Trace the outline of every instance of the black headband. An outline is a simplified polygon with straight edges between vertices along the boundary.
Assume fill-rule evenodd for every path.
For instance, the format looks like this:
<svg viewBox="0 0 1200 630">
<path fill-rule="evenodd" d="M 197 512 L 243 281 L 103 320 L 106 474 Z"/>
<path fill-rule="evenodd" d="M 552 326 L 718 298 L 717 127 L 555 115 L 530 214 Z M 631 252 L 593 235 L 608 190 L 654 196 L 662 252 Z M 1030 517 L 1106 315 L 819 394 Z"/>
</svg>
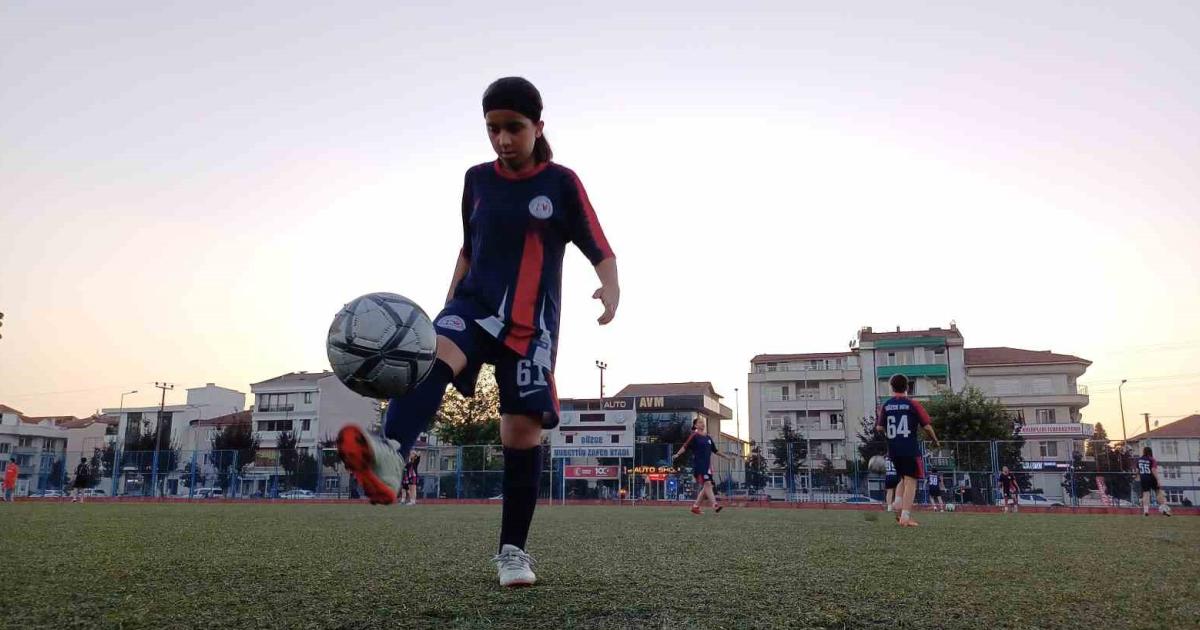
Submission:
<svg viewBox="0 0 1200 630">
<path fill-rule="evenodd" d="M 543 106 L 541 96 L 536 87 L 526 79 L 519 77 L 506 77 L 497 80 L 488 87 L 483 96 L 482 103 L 484 113 L 495 110 L 509 110 L 518 112 L 535 122 L 540 120 Z"/>
</svg>

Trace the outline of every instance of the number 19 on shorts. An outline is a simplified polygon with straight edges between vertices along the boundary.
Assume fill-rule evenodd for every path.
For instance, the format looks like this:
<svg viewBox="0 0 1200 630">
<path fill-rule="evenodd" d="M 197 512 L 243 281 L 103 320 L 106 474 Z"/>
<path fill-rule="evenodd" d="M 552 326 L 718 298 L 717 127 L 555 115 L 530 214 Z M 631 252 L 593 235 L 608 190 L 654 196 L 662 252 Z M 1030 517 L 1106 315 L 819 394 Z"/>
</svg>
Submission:
<svg viewBox="0 0 1200 630">
<path fill-rule="evenodd" d="M 905 438 L 909 437 L 911 433 L 909 428 L 907 415 L 902 415 L 898 417 L 889 415 L 886 421 L 886 434 L 888 439 L 895 439 L 898 435 Z"/>
</svg>

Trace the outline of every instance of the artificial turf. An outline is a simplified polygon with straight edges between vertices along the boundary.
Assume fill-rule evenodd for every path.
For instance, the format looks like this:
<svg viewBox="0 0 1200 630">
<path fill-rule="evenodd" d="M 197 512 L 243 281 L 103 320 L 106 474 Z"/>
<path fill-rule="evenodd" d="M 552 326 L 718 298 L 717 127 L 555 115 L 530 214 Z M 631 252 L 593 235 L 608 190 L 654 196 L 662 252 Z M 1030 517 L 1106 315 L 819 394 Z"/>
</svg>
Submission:
<svg viewBox="0 0 1200 630">
<path fill-rule="evenodd" d="M 683 508 L 542 506 L 536 515 L 528 550 L 538 561 L 539 585 L 528 589 L 501 590 L 489 559 L 495 551 L 499 521 L 498 506 L 373 507 L 365 505 L 163 504 L 16 504 L 0 505 L 0 627 L 25 628 L 537 628 L 1106 628 L 1197 627 L 1200 623 L 1200 518 L 1066 515 L 920 514 L 923 528 L 899 529 L 885 516 L 853 511 L 737 509 L 694 517 Z"/>
</svg>

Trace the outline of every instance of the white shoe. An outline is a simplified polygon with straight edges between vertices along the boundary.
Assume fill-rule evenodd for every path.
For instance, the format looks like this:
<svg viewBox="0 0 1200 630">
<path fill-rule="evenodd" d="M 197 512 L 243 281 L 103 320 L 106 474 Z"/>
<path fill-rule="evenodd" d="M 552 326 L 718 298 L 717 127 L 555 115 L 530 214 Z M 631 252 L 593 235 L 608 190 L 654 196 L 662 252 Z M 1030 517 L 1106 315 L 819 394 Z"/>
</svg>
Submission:
<svg viewBox="0 0 1200 630">
<path fill-rule="evenodd" d="M 405 462 L 398 452 L 398 444 L 393 441 L 366 434 L 358 426 L 351 424 L 343 427 L 339 432 L 337 438 L 337 446 L 339 455 L 346 468 L 352 472 L 372 504 L 391 504 L 396 502 L 401 483 Z"/>
<path fill-rule="evenodd" d="M 500 553 L 493 558 L 497 568 L 500 585 L 505 587 L 533 585 L 536 581 L 536 576 L 531 569 L 535 562 L 527 553 L 513 545 L 504 544 Z"/>
</svg>

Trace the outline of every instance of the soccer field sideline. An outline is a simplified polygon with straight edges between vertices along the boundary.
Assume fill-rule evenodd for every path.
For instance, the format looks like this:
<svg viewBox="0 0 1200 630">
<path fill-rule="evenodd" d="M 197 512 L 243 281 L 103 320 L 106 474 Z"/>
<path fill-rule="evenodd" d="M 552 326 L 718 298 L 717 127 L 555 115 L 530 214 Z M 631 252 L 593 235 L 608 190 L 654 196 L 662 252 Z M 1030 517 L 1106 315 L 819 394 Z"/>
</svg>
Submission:
<svg viewBox="0 0 1200 630">
<path fill-rule="evenodd" d="M 245 505 L 350 505 L 367 504 L 366 499 L 240 499 L 232 498 L 210 499 L 159 497 L 94 497 L 86 499 L 85 504 L 148 504 Z M 721 501 L 726 508 L 743 509 L 857 511 L 871 512 L 884 512 L 883 505 L 808 502 L 759 501 Z M 674 508 L 685 509 L 691 505 L 691 500 L 667 501 L 652 500 L 618 503 L 614 501 L 569 499 L 564 502 L 560 500 L 543 500 L 538 503 L 540 509 L 562 506 L 585 506 L 623 508 Z M 1091 515 L 1141 516 L 1141 507 L 1062 506 L 1056 507 L 1022 506 L 1016 516 L 1024 514 Z M 424 505 L 502 505 L 500 499 L 421 499 L 417 507 Z M 967 505 L 955 504 L 954 514 L 1004 514 L 1001 506 Z M 48 504 L 71 503 L 70 498 L 18 498 L 19 503 L 44 503 Z M 1171 516 L 1200 516 L 1200 507 L 1173 506 Z M 925 505 L 915 505 L 914 513 L 935 513 L 931 506 Z M 1151 517 L 1159 517 L 1157 508 L 1151 507 Z"/>
</svg>

